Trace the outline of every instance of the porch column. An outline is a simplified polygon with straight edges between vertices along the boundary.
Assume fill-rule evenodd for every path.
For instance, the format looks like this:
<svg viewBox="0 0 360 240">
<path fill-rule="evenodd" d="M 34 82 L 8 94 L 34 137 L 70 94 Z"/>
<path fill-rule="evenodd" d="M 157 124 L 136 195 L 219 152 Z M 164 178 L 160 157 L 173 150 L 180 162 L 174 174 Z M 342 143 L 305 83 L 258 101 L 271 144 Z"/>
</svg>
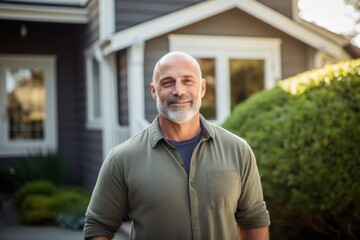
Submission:
<svg viewBox="0 0 360 240">
<path fill-rule="evenodd" d="M 129 99 L 128 103 L 129 113 L 129 120 L 130 134 L 132 135 L 144 129 L 145 125 L 143 124 L 145 121 L 145 106 L 144 98 L 145 100 L 144 83 L 144 42 L 141 41 L 134 44 L 128 48 L 127 52 L 128 64 L 127 68 L 128 74 L 128 93 Z"/>
<path fill-rule="evenodd" d="M 103 158 L 104 160 L 111 149 L 115 144 L 113 137 L 113 133 L 115 130 L 117 115 L 118 112 L 116 98 L 116 84 L 115 71 L 116 63 L 115 54 L 110 54 L 100 59 L 101 92 L 102 108 L 102 142 Z"/>
</svg>

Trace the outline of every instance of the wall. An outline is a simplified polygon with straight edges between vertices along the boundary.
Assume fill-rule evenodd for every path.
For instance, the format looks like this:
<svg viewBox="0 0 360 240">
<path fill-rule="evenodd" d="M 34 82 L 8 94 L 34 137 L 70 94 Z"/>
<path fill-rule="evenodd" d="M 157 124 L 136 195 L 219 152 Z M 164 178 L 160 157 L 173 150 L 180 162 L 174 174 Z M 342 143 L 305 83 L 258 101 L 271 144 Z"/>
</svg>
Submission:
<svg viewBox="0 0 360 240">
<path fill-rule="evenodd" d="M 90 130 L 85 127 L 86 119 L 86 111 L 87 107 L 86 102 L 86 79 L 85 58 L 84 53 L 85 49 L 89 48 L 93 43 L 99 39 L 99 21 L 98 0 L 90 0 L 87 5 L 90 20 L 78 37 L 79 47 L 77 48 L 76 57 L 77 66 L 75 78 L 76 85 L 75 87 L 77 92 L 75 101 L 76 115 L 76 129 L 78 133 L 77 144 L 77 150 L 80 163 L 79 174 L 81 175 L 82 185 L 91 190 L 95 184 L 99 170 L 103 160 L 102 157 L 102 134 L 101 130 Z"/>
<path fill-rule="evenodd" d="M 78 135 L 76 121 L 76 110 L 75 106 L 76 96 L 74 76 L 76 67 L 76 57 L 77 37 L 82 28 L 80 25 L 76 25 L 53 23 L 48 23 L 0 20 L 1 37 L 0 54 L 15 54 L 46 55 L 56 55 L 56 82 L 57 100 L 58 147 L 58 151 L 61 157 L 65 160 L 72 162 L 74 168 L 78 168 L 77 145 L 77 141 Z M 24 38 L 20 37 L 19 31 L 21 24 L 25 24 L 29 34 Z M 0 162 L 3 164 L 12 162 L 12 159 L 0 159 Z M 76 176 L 75 182 L 81 181 Z"/>
</svg>

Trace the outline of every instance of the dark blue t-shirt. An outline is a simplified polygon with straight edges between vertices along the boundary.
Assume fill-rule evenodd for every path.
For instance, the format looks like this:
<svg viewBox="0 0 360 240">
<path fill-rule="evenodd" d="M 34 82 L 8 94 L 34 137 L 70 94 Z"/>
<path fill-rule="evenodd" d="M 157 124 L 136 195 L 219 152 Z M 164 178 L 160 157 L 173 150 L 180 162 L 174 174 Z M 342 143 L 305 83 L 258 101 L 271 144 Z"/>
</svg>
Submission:
<svg viewBox="0 0 360 240">
<path fill-rule="evenodd" d="M 189 174 L 190 164 L 190 162 L 192 155 L 194 149 L 200 140 L 202 135 L 201 131 L 200 133 L 195 136 L 194 138 L 184 141 L 179 142 L 177 141 L 173 141 L 169 140 L 169 143 L 175 147 L 177 148 L 181 155 L 184 162 L 185 169 L 187 173 L 188 174 Z"/>
</svg>

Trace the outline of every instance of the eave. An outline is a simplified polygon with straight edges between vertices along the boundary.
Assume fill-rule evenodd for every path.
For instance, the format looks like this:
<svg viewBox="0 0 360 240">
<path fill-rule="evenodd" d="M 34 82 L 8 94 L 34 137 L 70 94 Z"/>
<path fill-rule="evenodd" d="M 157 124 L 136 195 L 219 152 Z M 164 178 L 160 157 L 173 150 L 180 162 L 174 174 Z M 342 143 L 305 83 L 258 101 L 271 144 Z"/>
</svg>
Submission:
<svg viewBox="0 0 360 240">
<path fill-rule="evenodd" d="M 0 19 L 15 20 L 29 21 L 48 22 L 67 23 L 78 24 L 84 24 L 88 22 L 88 16 L 86 8 L 74 7 L 68 7 L 46 6 L 29 5 L 19 4 L 0 4 Z"/>
</svg>

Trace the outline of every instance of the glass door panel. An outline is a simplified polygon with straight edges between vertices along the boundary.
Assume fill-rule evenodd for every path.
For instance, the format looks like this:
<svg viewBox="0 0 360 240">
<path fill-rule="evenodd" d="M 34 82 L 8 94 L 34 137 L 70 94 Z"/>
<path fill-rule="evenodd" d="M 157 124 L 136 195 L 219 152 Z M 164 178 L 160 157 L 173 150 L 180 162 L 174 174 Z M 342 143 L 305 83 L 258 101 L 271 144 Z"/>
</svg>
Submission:
<svg viewBox="0 0 360 240">
<path fill-rule="evenodd" d="M 243 101 L 248 98 L 252 94 L 264 89 L 264 77 L 265 79 L 264 70 L 264 60 L 250 59 L 230 59 L 229 62 L 230 71 L 231 97 L 231 111 L 239 103 Z"/>
<path fill-rule="evenodd" d="M 38 140 L 44 140 L 44 124 L 46 116 L 45 112 L 46 94 L 44 82 L 44 70 L 39 68 L 7 68 L 5 72 L 6 98 L 7 106 L 6 105 L 8 131 L 7 133 L 9 141 Z"/>
<path fill-rule="evenodd" d="M 200 65 L 202 72 L 202 77 L 205 78 L 206 82 L 206 93 L 202 100 L 202 105 L 200 109 L 200 113 L 208 120 L 212 120 L 216 119 L 216 89 L 215 68 L 215 59 L 211 58 L 197 58 L 198 61 Z"/>
</svg>

